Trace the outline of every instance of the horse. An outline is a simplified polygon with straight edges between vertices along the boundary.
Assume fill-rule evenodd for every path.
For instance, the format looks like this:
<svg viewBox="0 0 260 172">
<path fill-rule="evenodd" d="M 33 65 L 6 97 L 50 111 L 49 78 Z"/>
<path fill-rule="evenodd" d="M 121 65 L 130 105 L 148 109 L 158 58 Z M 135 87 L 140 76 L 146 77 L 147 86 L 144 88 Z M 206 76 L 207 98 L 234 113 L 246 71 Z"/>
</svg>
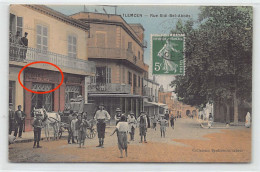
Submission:
<svg viewBox="0 0 260 172">
<path fill-rule="evenodd" d="M 60 126 L 61 120 L 61 118 L 59 114 L 55 112 L 45 112 L 47 111 L 43 108 L 39 108 L 41 109 L 34 109 L 34 115 L 37 112 L 41 114 L 43 116 L 41 116 L 44 129 L 45 129 L 45 136 L 48 141 L 50 139 L 49 132 L 49 127 L 51 126 L 53 128 L 54 136 L 54 141 L 55 139 L 57 140 L 58 138 Z"/>
</svg>

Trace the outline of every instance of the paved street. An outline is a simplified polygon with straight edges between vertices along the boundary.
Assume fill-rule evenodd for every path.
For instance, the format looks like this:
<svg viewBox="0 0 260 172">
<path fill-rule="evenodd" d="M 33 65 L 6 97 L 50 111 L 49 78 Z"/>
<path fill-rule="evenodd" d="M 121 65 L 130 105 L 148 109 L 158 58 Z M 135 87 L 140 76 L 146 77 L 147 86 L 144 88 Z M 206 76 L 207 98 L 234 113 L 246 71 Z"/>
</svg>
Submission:
<svg viewBox="0 0 260 172">
<path fill-rule="evenodd" d="M 135 141 L 131 141 L 128 148 L 128 157 L 120 158 L 119 159 L 120 153 L 117 146 L 117 139 L 116 134 L 110 136 L 114 128 L 107 128 L 106 132 L 106 136 L 104 144 L 105 148 L 95 148 L 98 143 L 98 138 L 90 139 L 86 139 L 86 148 L 78 148 L 78 145 L 74 144 L 68 145 L 66 139 L 62 139 L 58 141 L 41 141 L 42 149 L 32 149 L 33 142 L 23 143 L 16 143 L 9 146 L 9 156 L 10 162 L 249 162 L 251 158 L 251 129 L 247 129 L 243 126 L 237 127 L 231 127 L 228 129 L 204 129 L 200 127 L 200 123 L 195 119 L 185 119 L 177 119 L 174 130 L 168 126 L 165 139 L 160 137 L 160 129 L 158 125 L 156 132 L 152 129 L 148 129 L 147 138 L 148 143 L 139 143 L 139 129 L 136 130 Z"/>
</svg>

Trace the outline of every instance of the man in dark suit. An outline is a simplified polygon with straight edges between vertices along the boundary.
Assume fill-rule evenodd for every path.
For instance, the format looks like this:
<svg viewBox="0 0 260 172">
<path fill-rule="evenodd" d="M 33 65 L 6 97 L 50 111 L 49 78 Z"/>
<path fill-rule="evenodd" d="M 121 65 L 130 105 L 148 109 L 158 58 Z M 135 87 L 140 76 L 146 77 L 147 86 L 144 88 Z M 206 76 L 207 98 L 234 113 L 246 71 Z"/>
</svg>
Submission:
<svg viewBox="0 0 260 172">
<path fill-rule="evenodd" d="M 26 114 L 21 110 L 22 106 L 20 105 L 18 105 L 18 109 L 15 113 L 14 117 L 15 123 L 15 131 L 14 136 L 17 137 L 18 130 L 19 128 L 19 135 L 20 139 L 22 137 L 22 133 L 25 120 Z"/>
<path fill-rule="evenodd" d="M 21 38 L 21 40 L 23 47 L 21 49 L 21 57 L 23 61 L 26 57 L 26 56 L 28 45 L 28 41 L 27 37 L 28 33 L 26 31 L 24 37 Z"/>
</svg>

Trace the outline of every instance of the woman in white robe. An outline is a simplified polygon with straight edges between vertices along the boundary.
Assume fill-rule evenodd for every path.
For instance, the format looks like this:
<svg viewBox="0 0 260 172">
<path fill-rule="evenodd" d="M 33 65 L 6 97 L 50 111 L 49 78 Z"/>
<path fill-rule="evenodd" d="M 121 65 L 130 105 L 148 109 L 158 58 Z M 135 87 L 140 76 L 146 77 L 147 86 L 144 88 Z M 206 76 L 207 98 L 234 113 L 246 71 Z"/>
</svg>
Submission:
<svg viewBox="0 0 260 172">
<path fill-rule="evenodd" d="M 250 128 L 251 124 L 251 117 L 250 112 L 247 112 L 245 124 L 245 127 Z"/>
</svg>

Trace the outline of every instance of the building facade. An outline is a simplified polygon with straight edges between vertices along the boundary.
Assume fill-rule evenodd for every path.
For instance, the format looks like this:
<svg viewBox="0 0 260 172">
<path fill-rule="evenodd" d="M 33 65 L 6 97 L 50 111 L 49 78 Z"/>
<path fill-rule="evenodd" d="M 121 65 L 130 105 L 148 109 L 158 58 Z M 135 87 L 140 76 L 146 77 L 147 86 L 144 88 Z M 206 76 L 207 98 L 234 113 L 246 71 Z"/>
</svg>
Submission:
<svg viewBox="0 0 260 172">
<path fill-rule="evenodd" d="M 128 114 L 131 110 L 137 117 L 143 109 L 143 81 L 148 75 L 148 65 L 144 63 L 144 49 L 146 46 L 143 39 L 144 35 L 144 29 L 141 24 L 129 24 L 125 22 L 123 18 L 119 15 L 82 12 L 70 16 L 81 21 L 82 21 L 90 25 L 90 29 L 89 40 L 87 44 L 88 57 L 89 61 L 96 62 L 96 76 L 91 78 L 90 83 L 88 88 L 90 101 L 96 104 L 104 103 L 106 110 L 111 114 L 112 118 L 111 122 L 113 123 L 114 116 L 116 108 L 120 108 L 124 114 Z"/>
<path fill-rule="evenodd" d="M 168 110 L 170 115 L 172 115 L 175 117 L 192 117 L 190 116 L 196 117 L 198 114 L 198 109 L 195 107 L 188 105 L 184 104 L 176 99 L 173 94 L 173 92 L 165 92 L 161 90 L 159 90 L 159 102 L 167 105 L 167 109 L 165 110 Z M 162 111 L 163 111 L 163 109 L 159 110 Z M 161 111 L 160 113 L 162 113 Z"/>
<path fill-rule="evenodd" d="M 24 110 L 27 115 L 25 122 L 25 131 L 31 130 L 31 123 L 33 119 L 32 114 L 33 108 L 40 108 L 44 107 L 49 112 L 54 111 L 56 112 L 65 110 L 69 103 L 70 99 L 80 95 L 87 97 L 85 86 L 85 81 L 87 77 L 95 74 L 95 63 L 89 62 L 86 48 L 89 31 L 89 25 L 64 15 L 45 6 L 39 5 L 10 5 L 10 40 L 9 63 L 9 101 L 13 106 L 15 111 L 18 105 L 22 105 Z M 47 94 L 37 94 L 24 90 L 18 82 L 17 78 L 18 74 L 22 67 L 31 62 L 44 61 L 50 62 L 60 67 L 64 74 L 64 81 L 59 89 Z M 29 66 L 25 69 L 21 75 L 21 81 L 25 87 L 34 91 L 42 92 L 50 90 L 58 86 L 61 81 L 61 75 L 59 71 L 50 65 L 40 63 Z M 20 31 L 22 38 L 27 31 L 28 48 L 24 49 L 18 41 L 17 31 Z"/>
</svg>

